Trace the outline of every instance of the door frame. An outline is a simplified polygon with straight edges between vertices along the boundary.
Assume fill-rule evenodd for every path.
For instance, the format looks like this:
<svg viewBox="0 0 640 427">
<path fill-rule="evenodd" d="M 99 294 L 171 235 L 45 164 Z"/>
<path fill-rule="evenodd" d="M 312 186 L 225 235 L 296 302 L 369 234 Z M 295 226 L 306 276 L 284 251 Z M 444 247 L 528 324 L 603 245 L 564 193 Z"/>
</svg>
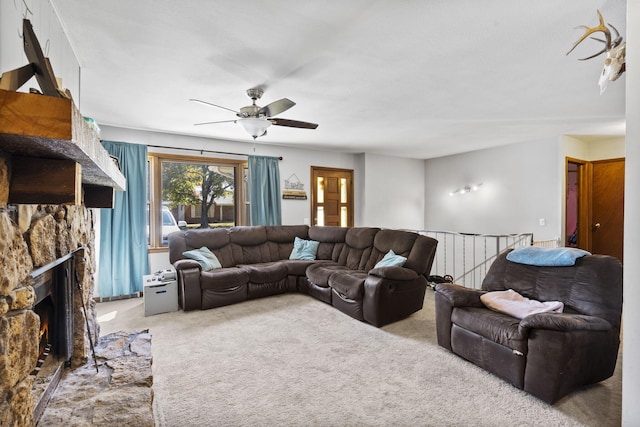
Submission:
<svg viewBox="0 0 640 427">
<path fill-rule="evenodd" d="M 569 163 L 578 164 L 578 197 L 577 201 L 578 215 L 577 219 L 578 225 L 578 230 L 577 247 L 585 250 L 590 251 L 592 246 L 590 225 L 592 218 L 591 202 L 592 184 L 591 180 L 592 176 L 592 167 L 591 162 L 566 156 L 565 169 L 565 237 L 565 247 L 567 243 L 566 238 L 567 233 L 566 226 L 566 219 L 567 211 L 566 207 L 567 201 L 567 187 L 569 180 Z"/>
</svg>

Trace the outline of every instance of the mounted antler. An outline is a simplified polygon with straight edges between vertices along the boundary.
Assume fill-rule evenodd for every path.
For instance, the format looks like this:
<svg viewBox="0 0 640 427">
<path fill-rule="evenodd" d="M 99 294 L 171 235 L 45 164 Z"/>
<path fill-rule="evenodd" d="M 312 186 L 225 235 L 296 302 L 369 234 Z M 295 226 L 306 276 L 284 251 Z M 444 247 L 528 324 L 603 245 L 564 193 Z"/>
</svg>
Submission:
<svg viewBox="0 0 640 427">
<path fill-rule="evenodd" d="M 602 32 L 605 36 L 606 40 L 590 37 L 592 39 L 600 42 L 605 45 L 603 49 L 595 54 L 579 60 L 585 60 L 593 58 L 603 53 L 607 54 L 605 61 L 605 66 L 600 76 L 599 83 L 601 89 L 600 93 L 602 94 L 606 88 L 609 81 L 616 81 L 625 70 L 625 63 L 626 45 L 616 28 L 612 24 L 607 24 L 615 33 L 616 37 L 612 40 L 612 35 L 603 18 L 599 10 L 597 10 L 599 21 L 599 25 L 595 27 L 590 27 L 583 25 L 576 28 L 585 28 L 585 33 L 581 38 L 576 41 L 571 49 L 567 54 L 571 53 L 577 46 L 589 36 L 598 32 Z"/>
</svg>

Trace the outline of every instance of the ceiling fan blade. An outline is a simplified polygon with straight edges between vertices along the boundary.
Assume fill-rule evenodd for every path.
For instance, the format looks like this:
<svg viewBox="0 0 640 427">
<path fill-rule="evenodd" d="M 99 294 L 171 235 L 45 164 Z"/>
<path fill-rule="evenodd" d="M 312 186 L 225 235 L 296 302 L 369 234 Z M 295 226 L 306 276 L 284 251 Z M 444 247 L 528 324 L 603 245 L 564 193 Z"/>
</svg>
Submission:
<svg viewBox="0 0 640 427">
<path fill-rule="evenodd" d="M 268 120 L 274 125 L 292 127 L 298 128 L 315 129 L 318 127 L 318 124 L 307 122 L 278 118 L 272 118 Z"/>
<path fill-rule="evenodd" d="M 258 112 L 259 115 L 263 115 L 270 118 L 275 116 L 289 109 L 295 105 L 296 103 L 286 98 L 281 99 L 273 102 L 261 108 Z"/>
<path fill-rule="evenodd" d="M 232 109 L 218 105 L 208 102 L 196 99 L 189 99 L 189 101 L 197 102 L 208 105 L 216 107 L 230 111 L 235 113 L 238 114 L 238 111 L 236 111 Z"/>
<path fill-rule="evenodd" d="M 226 120 L 224 121 L 215 121 L 209 122 L 195 123 L 194 126 L 205 125 L 211 124 L 226 123 L 234 122 L 234 123 L 238 120 Z"/>
</svg>

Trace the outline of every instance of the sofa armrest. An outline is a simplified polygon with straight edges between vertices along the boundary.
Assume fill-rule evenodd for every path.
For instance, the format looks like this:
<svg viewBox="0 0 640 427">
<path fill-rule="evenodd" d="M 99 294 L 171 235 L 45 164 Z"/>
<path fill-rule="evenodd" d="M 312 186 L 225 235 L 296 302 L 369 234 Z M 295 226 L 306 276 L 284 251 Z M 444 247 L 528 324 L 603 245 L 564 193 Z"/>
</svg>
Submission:
<svg viewBox="0 0 640 427">
<path fill-rule="evenodd" d="M 198 263 L 198 268 L 184 268 L 178 269 L 176 266 L 178 279 L 178 296 L 180 305 L 183 310 L 186 311 L 202 308 L 200 277 L 201 270 Z M 178 263 L 178 260 L 174 265 Z"/>
<path fill-rule="evenodd" d="M 422 308 L 427 286 L 427 282 L 424 276 L 416 274 L 414 279 L 410 280 L 395 280 L 378 276 L 373 274 L 369 274 L 364 283 L 364 293 L 362 307 L 364 320 L 373 325 L 379 327 L 396 321 L 404 318 Z"/>
<path fill-rule="evenodd" d="M 484 307 L 484 305 L 481 301 L 480 296 L 486 292 L 474 289 L 466 288 L 460 285 L 446 283 L 436 284 L 436 293 L 440 295 L 446 299 L 452 307 Z"/>
<path fill-rule="evenodd" d="M 519 325 L 520 329 L 543 329 L 559 331 L 574 331 L 578 330 L 605 331 L 612 329 L 612 325 L 607 321 L 601 318 L 585 315 L 562 313 L 537 313 L 526 317 L 522 319 Z"/>
<path fill-rule="evenodd" d="M 369 274 L 379 277 L 392 280 L 403 281 L 414 280 L 418 278 L 418 273 L 413 270 L 407 268 L 396 266 L 390 266 L 384 267 L 375 268 L 369 271 Z"/>
<path fill-rule="evenodd" d="M 196 268 L 200 270 L 201 270 L 201 266 L 197 261 L 190 259 L 182 259 L 175 261 L 173 265 L 177 271 L 178 270 Z"/>
</svg>

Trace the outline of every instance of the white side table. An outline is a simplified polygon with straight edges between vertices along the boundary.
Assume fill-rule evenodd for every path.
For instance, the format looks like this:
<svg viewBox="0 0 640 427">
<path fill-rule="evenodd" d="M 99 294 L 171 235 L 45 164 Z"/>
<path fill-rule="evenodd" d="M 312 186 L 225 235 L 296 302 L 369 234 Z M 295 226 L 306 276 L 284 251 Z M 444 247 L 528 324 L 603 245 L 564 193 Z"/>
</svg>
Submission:
<svg viewBox="0 0 640 427">
<path fill-rule="evenodd" d="M 144 295 L 144 302 L 145 316 L 168 312 L 178 311 L 178 307 L 177 280 L 162 281 L 160 276 L 152 275 L 143 275 Z"/>
</svg>

